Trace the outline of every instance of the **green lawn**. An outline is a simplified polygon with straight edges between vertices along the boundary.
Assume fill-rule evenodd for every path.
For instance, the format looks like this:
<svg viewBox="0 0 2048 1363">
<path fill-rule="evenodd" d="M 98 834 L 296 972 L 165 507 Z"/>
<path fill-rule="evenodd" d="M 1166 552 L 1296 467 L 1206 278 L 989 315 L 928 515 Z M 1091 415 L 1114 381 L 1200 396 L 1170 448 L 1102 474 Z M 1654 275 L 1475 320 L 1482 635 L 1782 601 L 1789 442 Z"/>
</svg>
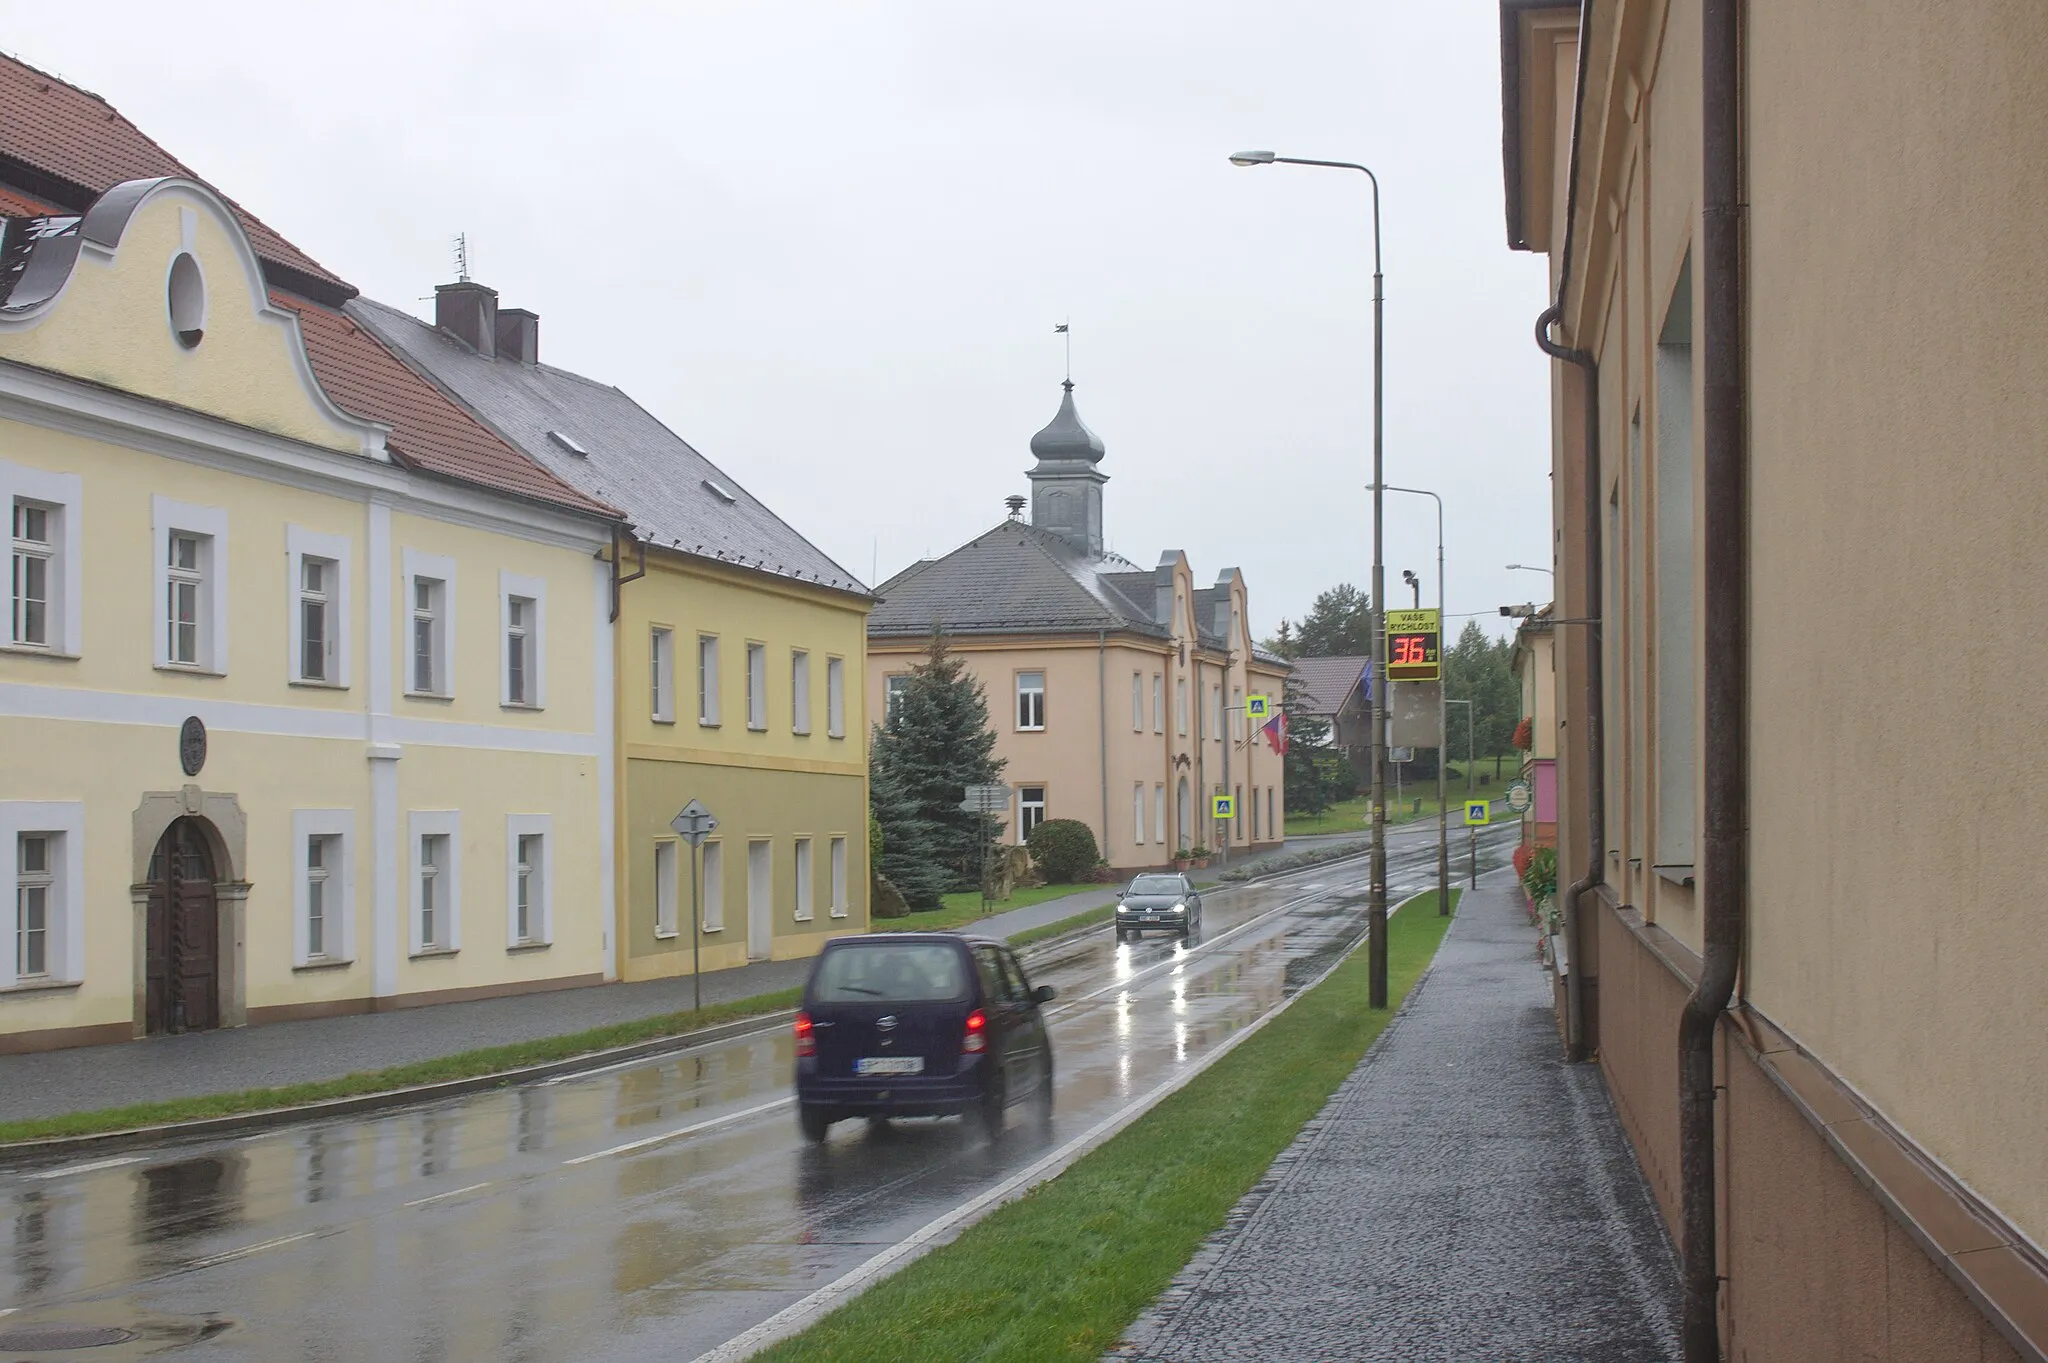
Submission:
<svg viewBox="0 0 2048 1363">
<path fill-rule="evenodd" d="M 1294 837 L 1324 833 L 1364 831 L 1370 798 L 1360 795 L 1334 805 L 1317 816 L 1288 811 L 1285 821 L 1285 836 Z M 1395 787 L 1390 778 L 1386 792 L 1389 826 L 1436 818 L 1438 808 L 1433 778 L 1418 784 L 1403 783 L 1398 802 Z M 1445 795 L 1452 822 L 1461 825 L 1463 803 L 1468 795 L 1460 766 Z M 1499 781 L 1473 785 L 1470 798 L 1499 802 L 1503 798 L 1508 782 L 1513 779 L 1511 773 Z M 1490 775 L 1491 761 L 1483 758 L 1478 765 L 1480 775 Z M 1496 820 L 1500 819 L 1502 806 L 1495 809 Z M 1417 799 L 1421 805 L 1419 814 L 1415 809 Z"/>
<path fill-rule="evenodd" d="M 1365 1008 L 1368 953 L 1359 949 L 1329 978 L 1255 1036 L 1064 1174 L 1004 1208 L 760 1358 L 786 1363 L 815 1360 L 1017 1360 L 1097 1360 L 1163 1289 L 1350 1072 L 1393 1014 Z M 1432 957 L 1450 921 L 1435 914 L 1434 892 L 1409 903 L 1389 924 L 1390 990 L 1397 1006 Z"/>
<path fill-rule="evenodd" d="M 1054 922 L 1014 934 L 1008 939 L 1012 947 L 1018 948 L 1076 931 L 1084 927 L 1108 922 L 1113 915 L 1115 904 L 1106 904 Z"/>
<path fill-rule="evenodd" d="M 1059 884 L 1017 888 L 1008 900 L 995 902 L 985 909 L 978 891 L 965 891 L 941 896 L 941 909 L 913 913 L 905 917 L 890 919 L 875 918 L 871 924 L 872 931 L 937 931 L 950 930 L 984 917 L 1079 892 L 1093 889 L 1103 891 L 1107 897 L 1114 898 L 1115 887 L 1083 884 Z"/>
</svg>

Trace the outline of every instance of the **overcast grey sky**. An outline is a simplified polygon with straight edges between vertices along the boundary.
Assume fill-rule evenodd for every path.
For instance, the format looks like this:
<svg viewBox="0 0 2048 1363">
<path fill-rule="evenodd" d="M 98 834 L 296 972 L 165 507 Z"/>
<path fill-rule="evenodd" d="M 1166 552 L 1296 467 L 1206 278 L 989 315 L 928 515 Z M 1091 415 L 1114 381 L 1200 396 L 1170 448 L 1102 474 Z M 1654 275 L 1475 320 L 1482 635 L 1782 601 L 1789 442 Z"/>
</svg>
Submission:
<svg viewBox="0 0 2048 1363">
<path fill-rule="evenodd" d="M 1548 579 L 1502 565 L 1549 562 L 1547 370 L 1529 336 L 1545 290 L 1540 260 L 1505 249 L 1500 177 L 1497 10 L 1491 0 L 979 4 L 926 0 L 681 0 L 677 3 L 371 0 L 294 6 L 243 0 L 3 6 L 7 49 L 103 96 L 198 171 L 368 295 L 431 315 L 421 298 L 452 277 L 450 237 L 468 232 L 473 276 L 542 316 L 542 358 L 623 387 L 861 578 L 945 551 L 1003 517 L 1003 496 L 1026 490 L 1027 440 L 1056 410 L 1063 355 L 1053 326 L 1071 316 L 1079 409 L 1107 445 L 1106 520 L 1113 548 L 1146 567 L 1177 546 L 1203 582 L 1231 564 L 1248 574 L 1255 630 L 1264 635 L 1335 581 L 1370 582 L 1370 220 L 1367 182 L 1352 172 L 1228 165 L 1238 148 L 1369 163 L 1382 177 L 1386 267 L 1386 468 L 1389 483 L 1435 489 L 1446 499 L 1450 612 L 1476 611 L 1548 594 Z M 1404 566 L 1434 582 L 1434 516 L 1427 499 L 1388 496 L 1388 578 L 1396 605 Z"/>
</svg>

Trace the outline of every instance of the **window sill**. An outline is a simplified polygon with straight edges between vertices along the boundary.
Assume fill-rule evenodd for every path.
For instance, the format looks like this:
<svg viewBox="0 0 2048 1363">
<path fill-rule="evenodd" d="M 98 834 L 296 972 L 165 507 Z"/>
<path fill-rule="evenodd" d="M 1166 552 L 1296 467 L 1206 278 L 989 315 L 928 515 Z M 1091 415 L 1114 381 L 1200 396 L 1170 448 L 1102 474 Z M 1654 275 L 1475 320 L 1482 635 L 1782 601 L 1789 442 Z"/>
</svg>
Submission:
<svg viewBox="0 0 2048 1363">
<path fill-rule="evenodd" d="M 507 947 L 507 955 L 517 955 L 530 954 L 551 949 L 552 943 L 548 941 L 533 940 L 516 942 Z"/>
<path fill-rule="evenodd" d="M 1676 885 L 1691 887 L 1695 885 L 1695 867 L 1691 864 L 1668 864 L 1666 865 L 1653 865 L 1651 869 L 1659 878 Z"/>
<path fill-rule="evenodd" d="M 292 678 L 289 682 L 290 687 L 319 690 L 345 691 L 349 689 L 348 684 L 341 682 L 302 678 Z"/>
<path fill-rule="evenodd" d="M 293 970 L 294 974 L 344 970 L 354 965 L 354 959 L 330 958 L 314 958 L 295 964 Z"/>
<path fill-rule="evenodd" d="M 411 700 L 446 703 L 451 702 L 454 698 L 452 693 L 442 693 L 408 690 L 403 693 L 405 699 Z"/>
<path fill-rule="evenodd" d="M 544 705 L 536 703 L 501 701 L 500 709 L 509 711 L 540 712 L 546 710 Z"/>
<path fill-rule="evenodd" d="M 671 726 L 675 725 L 676 721 L 672 716 L 667 717 L 656 715 L 651 717 L 651 722 L 658 725 Z"/>
<path fill-rule="evenodd" d="M 657 941 L 670 941 L 679 939 L 679 933 L 676 929 L 666 930 L 656 929 L 653 935 Z"/>
<path fill-rule="evenodd" d="M 749 732 L 764 734 L 768 731 L 766 724 L 755 724 L 750 722 L 746 727 Z"/>
<path fill-rule="evenodd" d="M 22 657 L 40 657 L 63 661 L 80 661 L 82 654 L 57 648 L 32 644 L 10 643 L 0 643 L 0 652 Z"/>
<path fill-rule="evenodd" d="M 716 925 L 705 923 L 701 929 L 704 934 L 717 934 L 722 933 L 724 929 L 722 924 Z"/>
<path fill-rule="evenodd" d="M 849 911 L 842 908 L 831 910 L 830 917 L 834 919 L 846 919 L 849 915 Z"/>
<path fill-rule="evenodd" d="M 1016 727 L 1015 732 L 1024 733 L 1037 733 L 1045 731 L 1045 725 L 1030 726 L 1020 725 Z"/>
<path fill-rule="evenodd" d="M 0 996 L 28 995 L 54 993 L 80 989 L 83 982 L 75 980 L 63 980 L 44 978 L 36 978 L 0 989 Z"/>
<path fill-rule="evenodd" d="M 842 740 L 847 736 L 843 730 L 834 732 L 828 731 L 827 738 L 834 740 Z"/>
<path fill-rule="evenodd" d="M 795 916 L 794 921 L 798 923 L 807 923 L 815 921 L 814 914 L 800 914 Z"/>
<path fill-rule="evenodd" d="M 707 719 L 700 717 L 698 724 L 700 728 L 713 729 L 717 729 L 721 727 L 720 721 L 711 719 Z"/>
<path fill-rule="evenodd" d="M 790 732 L 796 737 L 805 738 L 812 736 L 812 731 L 808 729 L 794 729 Z"/>
<path fill-rule="evenodd" d="M 410 960 L 420 960 L 442 958 L 451 958 L 459 954 L 459 949 L 450 947 L 428 947 L 411 953 Z"/>
<path fill-rule="evenodd" d="M 195 664 L 188 664 L 161 662 L 154 665 L 154 669 L 160 672 L 212 678 L 222 678 L 226 676 L 226 672 Z"/>
</svg>

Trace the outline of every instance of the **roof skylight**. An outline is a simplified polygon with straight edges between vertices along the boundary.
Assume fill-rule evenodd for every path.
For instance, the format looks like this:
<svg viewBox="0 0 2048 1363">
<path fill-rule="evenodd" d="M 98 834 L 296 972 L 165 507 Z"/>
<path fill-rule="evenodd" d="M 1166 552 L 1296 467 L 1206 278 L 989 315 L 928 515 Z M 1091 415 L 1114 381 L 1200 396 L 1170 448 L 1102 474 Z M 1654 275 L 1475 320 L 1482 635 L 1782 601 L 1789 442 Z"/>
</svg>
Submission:
<svg viewBox="0 0 2048 1363">
<path fill-rule="evenodd" d="M 547 434 L 549 439 L 566 452 L 581 458 L 589 458 L 589 451 L 570 435 L 560 430 L 549 430 Z"/>
</svg>

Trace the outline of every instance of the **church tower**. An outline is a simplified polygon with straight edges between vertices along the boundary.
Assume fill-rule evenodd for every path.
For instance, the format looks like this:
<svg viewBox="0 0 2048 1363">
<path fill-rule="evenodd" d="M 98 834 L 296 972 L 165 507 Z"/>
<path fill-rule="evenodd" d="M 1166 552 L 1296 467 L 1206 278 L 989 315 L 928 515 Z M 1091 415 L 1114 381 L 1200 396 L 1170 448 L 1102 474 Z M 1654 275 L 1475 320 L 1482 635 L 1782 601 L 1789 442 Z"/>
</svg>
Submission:
<svg viewBox="0 0 2048 1363">
<path fill-rule="evenodd" d="M 1079 419 L 1072 394 L 1074 385 L 1070 379 L 1063 382 L 1064 396 L 1054 419 L 1031 439 L 1030 448 L 1039 462 L 1026 473 L 1032 484 L 1032 525 L 1058 534 L 1093 556 L 1101 556 L 1104 544 L 1103 529 L 1102 485 L 1109 479 L 1096 467 L 1105 455 L 1104 443 Z"/>
</svg>

